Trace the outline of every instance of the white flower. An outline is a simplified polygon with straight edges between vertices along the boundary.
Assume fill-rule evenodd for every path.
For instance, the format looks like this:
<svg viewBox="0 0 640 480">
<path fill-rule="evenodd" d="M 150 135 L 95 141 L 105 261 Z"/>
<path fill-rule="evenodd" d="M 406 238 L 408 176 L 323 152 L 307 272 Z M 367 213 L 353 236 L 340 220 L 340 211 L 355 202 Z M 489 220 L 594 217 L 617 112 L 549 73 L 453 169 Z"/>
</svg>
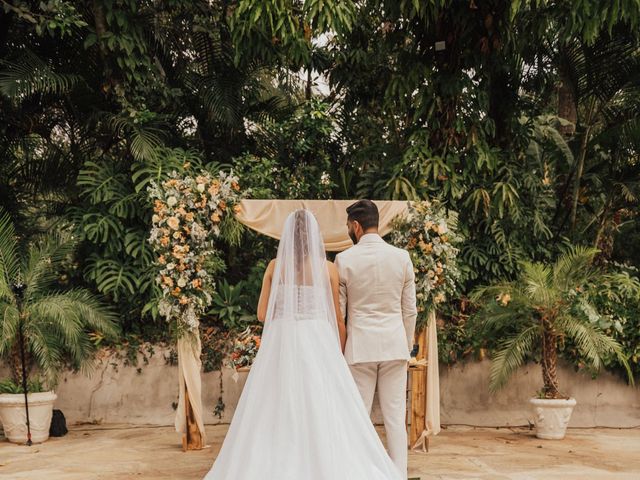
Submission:
<svg viewBox="0 0 640 480">
<path fill-rule="evenodd" d="M 159 223 L 160 220 L 160 216 L 156 214 L 155 213 L 152 217 L 152 222 L 155 224 Z"/>
<path fill-rule="evenodd" d="M 175 206 L 178 202 L 177 198 L 173 196 L 172 196 L 167 199 L 167 204 L 170 208 L 171 207 Z"/>
<path fill-rule="evenodd" d="M 173 263 L 168 263 L 166 266 L 166 270 L 170 271 L 174 269 L 175 268 L 175 264 Z"/>
<path fill-rule="evenodd" d="M 197 185 L 197 191 L 201 193 L 205 191 L 205 185 L 201 183 Z"/>
<path fill-rule="evenodd" d="M 177 284 L 180 288 L 184 288 L 187 284 L 187 280 L 182 277 L 178 280 Z"/>
</svg>

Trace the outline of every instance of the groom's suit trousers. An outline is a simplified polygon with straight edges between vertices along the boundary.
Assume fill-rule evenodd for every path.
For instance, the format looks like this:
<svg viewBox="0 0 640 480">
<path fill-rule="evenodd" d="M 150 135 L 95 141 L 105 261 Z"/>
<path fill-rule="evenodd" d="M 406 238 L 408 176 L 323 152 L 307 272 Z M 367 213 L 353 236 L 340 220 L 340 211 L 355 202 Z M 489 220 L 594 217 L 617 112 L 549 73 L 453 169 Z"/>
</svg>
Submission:
<svg viewBox="0 0 640 480">
<path fill-rule="evenodd" d="M 360 363 L 350 365 L 351 371 L 364 402 L 367 411 L 371 413 L 374 396 L 377 387 L 378 395 L 387 437 L 387 447 L 391 458 L 402 474 L 406 476 L 408 459 L 407 447 L 406 410 L 407 360 L 393 360 L 391 361 Z"/>
</svg>

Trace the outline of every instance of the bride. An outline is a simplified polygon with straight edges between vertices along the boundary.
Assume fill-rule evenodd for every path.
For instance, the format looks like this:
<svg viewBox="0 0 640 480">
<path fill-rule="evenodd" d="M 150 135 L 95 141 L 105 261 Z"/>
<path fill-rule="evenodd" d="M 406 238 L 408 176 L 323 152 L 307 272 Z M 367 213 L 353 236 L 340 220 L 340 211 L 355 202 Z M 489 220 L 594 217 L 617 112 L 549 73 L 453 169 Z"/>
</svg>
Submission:
<svg viewBox="0 0 640 480">
<path fill-rule="evenodd" d="M 287 217 L 276 258 L 270 263 L 265 274 L 258 309 L 258 318 L 265 323 L 261 346 L 254 362 L 220 453 L 205 480 L 399 480 L 403 477 L 389 458 L 373 426 L 341 351 L 345 341 L 345 326 L 338 304 L 339 279 L 336 267 L 327 260 L 318 223 L 308 210 L 298 210 Z"/>
</svg>

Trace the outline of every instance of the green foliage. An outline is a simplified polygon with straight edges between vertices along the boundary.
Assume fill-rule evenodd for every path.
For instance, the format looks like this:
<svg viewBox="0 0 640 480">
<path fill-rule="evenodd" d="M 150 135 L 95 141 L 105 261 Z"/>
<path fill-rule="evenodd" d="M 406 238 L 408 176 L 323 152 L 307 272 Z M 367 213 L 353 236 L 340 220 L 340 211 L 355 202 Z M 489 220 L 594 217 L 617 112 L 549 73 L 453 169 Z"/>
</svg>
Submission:
<svg viewBox="0 0 640 480">
<path fill-rule="evenodd" d="M 114 314 L 95 296 L 86 290 L 78 288 L 63 291 L 56 285 L 61 265 L 73 252 L 75 241 L 66 233 L 52 234 L 35 240 L 27 245 L 19 245 L 9 215 L 3 212 L 0 216 L 0 306 L 1 318 L 0 357 L 7 358 L 12 368 L 15 382 L 20 383 L 22 375 L 20 352 L 20 332 L 23 332 L 24 343 L 22 347 L 37 366 L 51 388 L 55 385 L 57 374 L 65 362 L 86 372 L 91 366 L 95 346 L 91 341 L 90 332 L 99 332 L 108 337 L 114 337 L 117 333 Z M 12 286 L 22 283 L 26 286 L 21 296 Z"/>
<path fill-rule="evenodd" d="M 219 283 L 213 298 L 212 305 L 207 314 L 213 316 L 219 320 L 226 329 L 241 330 L 248 324 L 256 321 L 255 315 L 250 312 L 248 305 L 249 299 L 245 293 L 245 285 L 242 281 L 234 285 L 230 285 L 226 279 Z"/>
<path fill-rule="evenodd" d="M 0 381 L 0 394 L 23 394 L 24 390 L 23 385 L 17 383 L 12 379 L 5 379 Z M 41 381 L 37 380 L 30 380 L 27 385 L 27 393 L 37 393 L 47 391 Z"/>
<path fill-rule="evenodd" d="M 559 2 L 538 1 L 416 1 L 180 2 L 94 1 L 82 6 L 63 0 L 39 2 L 1 1 L 0 56 L 0 204 L 13 214 L 18 234 L 28 238 L 70 219 L 80 240 L 79 254 L 62 266 L 66 287 L 89 287 L 103 294 L 118 311 L 125 331 L 151 336 L 158 331 L 155 274 L 145 237 L 150 225 L 150 207 L 144 198 L 148 185 L 188 162 L 213 172 L 233 167 L 254 198 L 308 198 L 441 199 L 447 209 L 458 213 L 457 231 L 464 238 L 458 258 L 463 279 L 461 303 L 443 305 L 441 334 L 448 360 L 464 358 L 493 344 L 477 342 L 467 325 L 463 297 L 477 285 L 518 279 L 523 261 L 551 263 L 568 243 L 598 247 L 597 265 L 639 265 L 640 131 L 638 0 Z M 235 245 L 219 244 L 230 285 L 243 281 L 250 311 L 255 308 L 265 261 L 273 257 L 275 242 L 226 222 L 222 226 Z M 629 299 L 620 301 L 592 300 L 605 320 L 603 325 L 633 356 L 636 344 L 636 305 Z M 568 341 L 563 354 L 582 366 L 580 355 Z M 621 369 L 613 356 L 605 365 Z"/>
<path fill-rule="evenodd" d="M 640 280 L 637 269 L 624 268 L 617 265 L 610 265 L 608 269 L 609 273 L 602 278 L 600 282 L 591 282 L 585 287 L 592 298 L 593 306 L 597 314 L 587 308 L 586 313 L 595 325 L 620 343 L 625 356 L 636 379 L 640 378 Z M 567 342 L 564 349 L 564 355 L 570 359 L 579 369 L 590 369 L 589 362 L 584 359 L 579 350 L 572 342 Z M 626 367 L 614 354 L 603 358 L 603 366 L 622 375 L 626 375 Z M 584 304 L 580 306 L 585 311 Z M 594 375 L 598 372 L 592 371 Z"/>
<path fill-rule="evenodd" d="M 553 265 L 527 262 L 522 265 L 522 272 L 517 280 L 478 288 L 472 295 L 473 300 L 482 301 L 482 307 L 475 317 L 480 333 L 486 338 L 499 338 L 502 342 L 493 355 L 489 386 L 494 391 L 504 386 L 512 374 L 537 352 L 541 352 L 544 357 L 554 356 L 558 348 L 557 341 L 571 341 L 582 358 L 596 370 L 602 369 L 606 358 L 615 358 L 628 374 L 629 381 L 633 383 L 633 378 L 628 361 L 621 345 L 603 331 L 599 323 L 603 317 L 593 302 L 593 293 L 587 286 L 608 283 L 615 289 L 625 289 L 624 283 L 619 278 L 604 274 L 591 265 L 597 250 L 576 246 L 560 256 Z M 555 378 L 555 370 L 546 370 L 556 366 L 543 363 L 543 374 L 547 389 L 547 377 Z M 553 335 L 553 344 L 544 348 L 542 337 Z"/>
<path fill-rule="evenodd" d="M 339 156 L 339 146 L 335 139 L 335 130 L 327 102 L 311 100 L 297 108 L 289 119 L 277 122 L 273 121 L 263 123 L 255 135 L 257 144 L 254 153 L 246 154 L 235 159 L 234 169 L 243 180 L 243 185 L 251 190 L 253 198 L 315 198 L 322 199 L 331 198 L 336 185 L 332 179 L 337 168 L 337 160 Z"/>
</svg>

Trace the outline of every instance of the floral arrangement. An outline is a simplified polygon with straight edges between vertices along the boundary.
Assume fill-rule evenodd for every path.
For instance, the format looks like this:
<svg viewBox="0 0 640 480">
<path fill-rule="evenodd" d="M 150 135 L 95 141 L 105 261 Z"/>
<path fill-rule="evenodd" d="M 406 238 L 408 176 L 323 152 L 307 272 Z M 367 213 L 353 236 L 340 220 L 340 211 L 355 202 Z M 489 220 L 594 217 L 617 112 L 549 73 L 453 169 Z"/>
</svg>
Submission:
<svg viewBox="0 0 640 480">
<path fill-rule="evenodd" d="M 232 217 L 229 213 L 238 211 L 241 198 L 240 187 L 237 176 L 220 172 L 217 177 L 203 171 L 195 176 L 182 176 L 173 171 L 162 183 L 152 182 L 148 190 L 153 206 L 152 228 L 149 241 L 156 253 L 160 269 L 156 280 L 162 291 L 162 297 L 158 305 L 158 311 L 169 322 L 174 322 L 178 336 L 187 332 L 196 333 L 199 325 L 198 319 L 211 303 L 216 284 L 212 274 L 220 268 L 221 261 L 215 246 L 215 239 L 221 236 L 223 223 Z"/>
<path fill-rule="evenodd" d="M 427 316 L 426 312 L 451 299 L 455 293 L 460 279 L 460 272 L 455 261 L 459 250 L 454 246 L 459 243 L 459 238 L 449 227 L 446 214 L 444 208 L 437 202 L 422 201 L 413 203 L 409 207 L 408 212 L 395 220 L 393 225 L 394 229 L 391 238 L 392 243 L 398 247 L 405 249 L 410 253 L 413 262 L 416 275 L 416 293 L 419 316 L 418 321 L 419 326 L 424 325 Z"/>
<path fill-rule="evenodd" d="M 236 339 L 230 354 L 228 365 L 229 367 L 237 370 L 244 367 L 250 367 L 259 349 L 261 340 L 261 325 L 253 325 L 244 330 Z"/>
</svg>

